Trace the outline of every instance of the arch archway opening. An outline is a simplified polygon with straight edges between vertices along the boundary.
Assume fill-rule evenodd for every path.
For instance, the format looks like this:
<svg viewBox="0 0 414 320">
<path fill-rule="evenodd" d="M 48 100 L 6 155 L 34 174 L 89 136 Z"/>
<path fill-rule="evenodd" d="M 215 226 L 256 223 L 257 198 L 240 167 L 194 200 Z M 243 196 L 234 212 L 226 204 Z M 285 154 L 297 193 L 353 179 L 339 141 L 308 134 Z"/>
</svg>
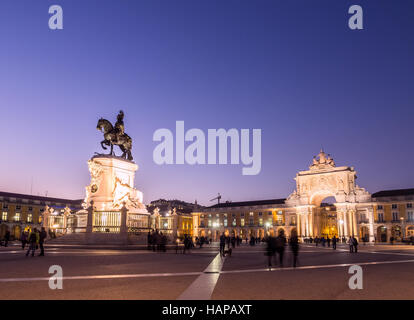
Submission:
<svg viewBox="0 0 414 320">
<path fill-rule="evenodd" d="M 315 207 L 314 210 L 314 221 L 315 235 L 322 237 L 329 238 L 338 237 L 339 235 L 338 229 L 337 212 L 335 204 L 336 200 L 332 194 L 324 192 L 313 195 L 312 200 Z"/>
</svg>

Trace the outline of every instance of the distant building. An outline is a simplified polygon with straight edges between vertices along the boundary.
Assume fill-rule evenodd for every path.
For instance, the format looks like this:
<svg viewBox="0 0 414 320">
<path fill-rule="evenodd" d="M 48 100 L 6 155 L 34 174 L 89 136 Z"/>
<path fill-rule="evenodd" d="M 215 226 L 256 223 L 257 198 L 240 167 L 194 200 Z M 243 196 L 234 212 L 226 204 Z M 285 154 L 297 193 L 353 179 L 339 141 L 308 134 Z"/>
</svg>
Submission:
<svg viewBox="0 0 414 320">
<path fill-rule="evenodd" d="M 203 207 L 198 205 L 196 201 L 194 203 L 190 203 L 179 200 L 172 200 L 158 199 L 151 202 L 147 207 L 147 209 L 150 214 L 150 221 L 149 225 L 151 230 L 158 230 L 169 237 L 171 241 L 177 238 L 182 238 L 186 235 L 193 236 L 193 221 L 192 212 L 202 209 Z"/>
<path fill-rule="evenodd" d="M 0 238 L 3 238 L 8 228 L 13 239 L 20 239 L 21 232 L 24 230 L 30 230 L 34 228 L 40 228 L 44 223 L 51 229 L 58 232 L 66 228 L 63 217 L 65 213 L 73 213 L 81 208 L 81 204 L 82 200 L 73 200 L 57 198 L 39 196 L 4 192 L 0 192 L 0 206 L 1 210 L 0 223 Z M 46 210 L 51 214 L 48 222 L 43 221 L 43 217 Z"/>
<path fill-rule="evenodd" d="M 361 241 L 378 242 L 383 242 L 408 240 L 414 233 L 414 189 L 390 190 L 382 191 L 372 194 L 357 185 L 355 181 L 357 177 L 354 167 L 345 166 L 337 167 L 332 157 L 321 150 L 319 154 L 313 158 L 308 170 L 298 172 L 295 178 L 296 182 L 296 189 L 285 199 L 276 199 L 253 201 L 219 203 L 210 207 L 202 208 L 193 212 L 194 236 L 206 236 L 214 240 L 218 240 L 220 234 L 238 235 L 244 238 L 253 236 L 262 238 L 269 233 L 277 234 L 282 229 L 288 237 L 294 230 L 301 238 L 320 237 L 338 237 L 347 239 L 352 235 Z M 324 203 L 328 197 L 334 199 L 333 205 Z"/>
<path fill-rule="evenodd" d="M 407 238 L 414 236 L 414 189 L 399 189 L 397 190 L 386 190 L 377 192 L 372 194 L 372 198 L 374 210 L 374 227 L 376 234 L 376 240 L 379 242 L 383 242 L 390 241 L 391 236 L 396 241 L 400 241 L 402 237 Z"/>
</svg>

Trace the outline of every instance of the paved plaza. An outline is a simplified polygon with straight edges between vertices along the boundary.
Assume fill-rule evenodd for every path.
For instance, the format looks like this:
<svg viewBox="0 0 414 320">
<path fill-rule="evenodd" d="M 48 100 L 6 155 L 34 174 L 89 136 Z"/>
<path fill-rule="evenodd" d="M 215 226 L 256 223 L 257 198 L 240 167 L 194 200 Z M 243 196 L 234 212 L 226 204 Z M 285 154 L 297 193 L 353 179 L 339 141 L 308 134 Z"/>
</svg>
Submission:
<svg viewBox="0 0 414 320">
<path fill-rule="evenodd" d="M 244 244 L 235 248 L 231 257 L 221 258 L 219 254 L 217 244 L 201 248 L 194 249 L 188 254 L 176 254 L 174 249 L 162 254 L 145 250 L 93 249 L 65 246 L 46 247 L 46 257 L 26 257 L 23 251 L 18 246 L 0 247 L 0 299 L 248 299 L 412 299 L 414 295 L 414 246 L 404 245 L 383 245 L 369 246 L 359 245 L 359 253 L 350 253 L 347 246 L 340 244 L 335 252 L 332 248 L 304 244 L 300 245 L 299 266 L 295 269 L 291 267 L 291 255 L 287 247 L 284 268 L 275 267 L 269 270 L 263 245 L 249 246 Z M 51 265 L 60 265 L 63 269 L 63 290 L 51 290 L 48 285 L 49 275 L 48 270 Z M 348 280 L 352 275 L 348 273 L 349 266 L 359 264 L 363 270 L 363 290 L 351 290 L 348 285 Z"/>
</svg>

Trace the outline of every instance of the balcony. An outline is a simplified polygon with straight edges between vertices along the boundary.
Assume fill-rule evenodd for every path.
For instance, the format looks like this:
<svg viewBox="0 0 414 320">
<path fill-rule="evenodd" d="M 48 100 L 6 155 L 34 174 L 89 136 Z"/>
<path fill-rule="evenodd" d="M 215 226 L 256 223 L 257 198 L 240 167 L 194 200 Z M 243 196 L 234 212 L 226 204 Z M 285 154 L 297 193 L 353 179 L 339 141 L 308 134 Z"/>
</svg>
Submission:
<svg viewBox="0 0 414 320">
<path fill-rule="evenodd" d="M 277 226 L 283 226 L 286 224 L 283 222 L 278 222 L 280 221 L 276 222 L 272 225 Z"/>
<path fill-rule="evenodd" d="M 403 222 L 399 219 L 394 219 L 390 222 L 395 223 L 401 223 Z"/>
<path fill-rule="evenodd" d="M 373 222 L 378 223 L 386 223 L 386 220 L 376 220 Z"/>
<path fill-rule="evenodd" d="M 369 220 L 367 219 L 362 219 L 358 221 L 358 224 L 368 224 L 369 222 Z"/>
</svg>

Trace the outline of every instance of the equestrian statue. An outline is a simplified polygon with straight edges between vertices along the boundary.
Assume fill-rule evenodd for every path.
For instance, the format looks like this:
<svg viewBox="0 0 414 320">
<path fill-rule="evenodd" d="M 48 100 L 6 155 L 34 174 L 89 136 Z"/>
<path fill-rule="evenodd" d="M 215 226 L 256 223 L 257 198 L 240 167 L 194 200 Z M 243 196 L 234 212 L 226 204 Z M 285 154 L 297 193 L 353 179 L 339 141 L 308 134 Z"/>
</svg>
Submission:
<svg viewBox="0 0 414 320">
<path fill-rule="evenodd" d="M 106 146 L 110 146 L 110 151 L 109 155 L 115 156 L 113 149 L 113 145 L 118 145 L 123 153 L 121 156 L 123 158 L 132 161 L 133 159 L 131 152 L 132 146 L 132 140 L 124 131 L 124 121 L 123 123 L 124 114 L 122 110 L 117 114 L 117 121 L 114 128 L 110 121 L 100 118 L 97 125 L 97 129 L 103 132 L 105 140 L 101 141 L 101 145 L 104 150 L 108 150 Z"/>
</svg>

